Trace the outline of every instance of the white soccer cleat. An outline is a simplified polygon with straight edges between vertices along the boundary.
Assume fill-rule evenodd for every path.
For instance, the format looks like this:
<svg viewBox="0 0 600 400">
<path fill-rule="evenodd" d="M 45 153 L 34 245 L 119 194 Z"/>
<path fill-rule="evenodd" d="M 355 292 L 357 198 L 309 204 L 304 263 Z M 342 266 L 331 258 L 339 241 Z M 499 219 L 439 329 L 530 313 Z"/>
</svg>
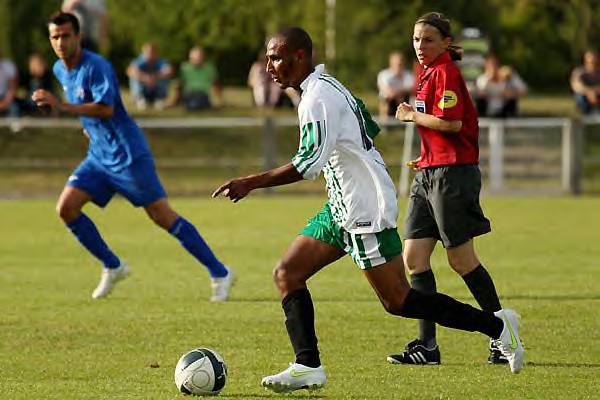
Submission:
<svg viewBox="0 0 600 400">
<path fill-rule="evenodd" d="M 321 388 L 326 384 L 327 380 L 324 368 L 321 366 L 314 368 L 308 367 L 301 364 L 291 363 L 289 367 L 281 373 L 275 375 L 264 377 L 261 382 L 262 386 L 277 393 L 289 392 L 301 389 L 315 390 Z"/>
<path fill-rule="evenodd" d="M 519 373 L 524 365 L 524 353 L 525 351 L 519 336 L 518 327 L 520 317 L 514 310 L 504 309 L 494 313 L 495 316 L 503 320 L 504 326 L 499 338 L 495 340 L 495 343 L 502 353 L 508 360 L 510 367 L 512 373 Z"/>
<path fill-rule="evenodd" d="M 118 268 L 112 269 L 104 268 L 103 273 L 102 271 L 101 279 L 98 285 L 95 289 L 92 294 L 92 299 L 97 299 L 105 297 L 112 291 L 115 286 L 117 282 L 127 277 L 130 273 L 129 268 L 126 264 L 122 263 Z"/>
<path fill-rule="evenodd" d="M 228 299 L 231 286 L 233 285 L 235 279 L 235 275 L 233 271 L 228 267 L 228 273 L 225 277 L 219 278 L 211 278 L 212 295 L 210 299 L 211 302 L 220 302 L 225 301 Z"/>
</svg>

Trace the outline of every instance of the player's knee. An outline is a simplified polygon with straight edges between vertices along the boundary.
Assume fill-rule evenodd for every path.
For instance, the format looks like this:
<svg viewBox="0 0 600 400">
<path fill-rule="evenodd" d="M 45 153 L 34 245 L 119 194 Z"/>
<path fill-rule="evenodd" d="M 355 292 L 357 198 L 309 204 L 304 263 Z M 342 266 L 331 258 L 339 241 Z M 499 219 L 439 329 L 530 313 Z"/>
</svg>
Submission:
<svg viewBox="0 0 600 400">
<path fill-rule="evenodd" d="M 410 290 L 410 286 L 406 285 L 402 285 L 392 294 L 385 297 L 380 296 L 380 300 L 385 310 L 389 313 L 397 316 L 401 315 L 404 305 L 406 299 Z"/>
<path fill-rule="evenodd" d="M 280 287 L 286 280 L 288 275 L 281 261 L 279 261 L 273 269 L 272 274 L 273 280 L 276 286 Z"/>
<path fill-rule="evenodd" d="M 164 229 L 168 230 L 171 226 L 174 221 L 166 214 L 164 213 L 153 211 L 149 211 L 148 214 L 151 220 L 158 226 Z"/>
<path fill-rule="evenodd" d="M 382 299 L 382 304 L 385 310 L 390 314 L 398 316 L 401 315 L 402 309 L 404 304 L 403 299 L 397 298 L 393 298 L 395 299 L 383 300 Z"/>
<path fill-rule="evenodd" d="M 56 206 L 56 212 L 59 217 L 63 222 L 68 223 L 74 220 L 80 213 L 80 209 L 74 207 L 67 202 L 58 202 Z"/>
<path fill-rule="evenodd" d="M 284 260 L 280 260 L 274 268 L 273 271 L 273 279 L 276 286 L 281 290 L 285 290 L 293 288 L 301 283 L 297 277 L 292 271 L 289 266 Z"/>
</svg>

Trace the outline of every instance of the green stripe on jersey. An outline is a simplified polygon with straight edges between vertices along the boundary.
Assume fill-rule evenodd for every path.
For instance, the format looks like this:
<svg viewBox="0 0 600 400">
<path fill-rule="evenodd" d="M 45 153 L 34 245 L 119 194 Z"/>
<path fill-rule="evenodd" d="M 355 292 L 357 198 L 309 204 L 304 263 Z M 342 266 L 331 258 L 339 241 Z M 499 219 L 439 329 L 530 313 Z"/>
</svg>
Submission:
<svg viewBox="0 0 600 400">
<path fill-rule="evenodd" d="M 291 161 L 301 174 L 303 176 L 318 159 L 324 148 L 323 144 L 326 136 L 325 121 L 317 121 L 315 122 L 309 122 L 302 126 L 301 131 L 300 145 L 298 152 Z"/>
<path fill-rule="evenodd" d="M 366 150 L 370 150 L 373 146 L 373 138 L 379 132 L 379 128 L 372 119 L 368 111 L 361 100 L 354 97 L 350 91 L 344 87 L 341 83 L 331 76 L 323 73 L 318 79 L 328 83 L 343 95 L 350 108 L 357 119 L 363 143 Z M 369 117 L 370 123 L 367 123 L 364 113 Z M 374 131 L 372 125 L 375 125 L 377 131 Z"/>
<path fill-rule="evenodd" d="M 361 99 L 353 96 L 357 104 L 361 114 L 365 123 L 367 134 L 372 140 L 380 133 L 380 128 L 377 124 L 372 118 L 370 113 Z"/>
</svg>

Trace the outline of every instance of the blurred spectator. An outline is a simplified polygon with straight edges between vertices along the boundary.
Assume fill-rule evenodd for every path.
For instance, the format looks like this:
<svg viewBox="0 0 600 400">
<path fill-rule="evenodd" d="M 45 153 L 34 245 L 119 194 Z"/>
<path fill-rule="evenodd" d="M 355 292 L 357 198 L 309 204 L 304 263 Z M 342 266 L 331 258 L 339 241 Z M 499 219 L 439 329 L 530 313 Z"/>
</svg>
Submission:
<svg viewBox="0 0 600 400">
<path fill-rule="evenodd" d="M 248 74 L 248 84 L 252 89 L 254 104 L 260 108 L 293 107 L 297 104 L 297 95 L 294 90 L 282 90 L 279 85 L 275 83 L 271 75 L 266 71 L 266 59 L 265 52 L 261 51 L 258 56 L 258 60 L 253 63 Z"/>
<path fill-rule="evenodd" d="M 12 61 L 4 57 L 4 56 L 0 48 L 0 115 L 11 117 L 18 117 L 19 113 L 18 105 L 15 98 L 16 93 L 18 86 L 18 76 L 16 67 Z"/>
<path fill-rule="evenodd" d="M 33 92 L 39 89 L 43 89 L 54 93 L 53 80 L 52 74 L 45 59 L 38 53 L 34 53 L 29 56 L 28 69 L 26 73 L 22 74 L 21 85 L 25 90 L 25 97 L 18 99 L 19 107 L 22 113 L 27 114 L 34 114 L 38 113 L 38 108 L 31 98 Z"/>
<path fill-rule="evenodd" d="M 505 66 L 501 67 L 498 58 L 493 55 L 487 55 L 485 63 L 484 73 L 477 78 L 476 83 L 476 102 L 478 114 L 482 116 L 497 118 L 513 117 L 518 115 L 518 99 L 527 92 L 527 86 L 515 71 L 511 67 Z"/>
<path fill-rule="evenodd" d="M 179 84 L 177 92 L 178 101 L 180 99 L 187 111 L 191 111 L 209 108 L 213 106 L 212 97 L 212 93 L 220 105 L 222 102 L 222 97 L 221 88 L 218 79 L 218 73 L 217 69 L 213 63 L 206 59 L 204 48 L 200 46 L 194 46 L 189 52 L 188 61 L 181 64 L 179 74 Z"/>
<path fill-rule="evenodd" d="M 389 67 L 379 72 L 377 79 L 377 83 L 379 92 L 379 112 L 380 118 L 394 117 L 397 107 L 403 102 L 409 102 L 410 97 L 413 92 L 414 79 L 412 73 L 405 69 L 404 56 L 399 52 L 392 52 L 389 56 Z"/>
<path fill-rule="evenodd" d="M 108 42 L 107 13 L 104 0 L 64 0 L 62 6 L 62 11 L 72 13 L 78 18 L 81 30 L 82 37 L 81 46 L 97 53 Z"/>
<path fill-rule="evenodd" d="M 172 68 L 164 59 L 160 58 L 156 46 L 152 43 L 147 43 L 142 46 L 142 54 L 132 61 L 127 70 L 127 74 L 129 78 L 131 94 L 135 102 L 138 109 L 142 110 L 152 103 L 156 109 L 163 109 L 168 93 L 169 80 L 172 75 Z"/>
<path fill-rule="evenodd" d="M 583 65 L 576 68 L 572 72 L 570 81 L 571 87 L 575 95 L 576 104 L 582 113 L 588 114 L 593 111 L 600 112 L 600 60 L 598 52 L 594 50 L 589 50 L 584 53 L 583 61 Z"/>
</svg>

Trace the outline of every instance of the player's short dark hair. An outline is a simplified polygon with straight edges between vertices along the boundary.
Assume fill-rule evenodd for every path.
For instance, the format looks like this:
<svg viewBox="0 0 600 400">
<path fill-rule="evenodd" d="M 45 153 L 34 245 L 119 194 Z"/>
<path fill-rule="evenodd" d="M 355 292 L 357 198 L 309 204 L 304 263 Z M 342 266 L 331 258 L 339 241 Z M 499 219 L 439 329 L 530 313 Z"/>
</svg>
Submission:
<svg viewBox="0 0 600 400">
<path fill-rule="evenodd" d="M 302 50 L 310 57 L 312 56 L 312 50 L 313 48 L 312 41 L 309 34 L 303 29 L 299 27 L 289 27 L 283 29 L 275 36 L 278 37 L 283 38 L 286 44 L 291 51 Z"/>
<path fill-rule="evenodd" d="M 71 24 L 74 30 L 75 34 L 79 34 L 80 30 L 80 26 L 79 22 L 77 18 L 74 14 L 70 13 L 62 12 L 59 11 L 50 16 L 48 20 L 48 25 L 52 24 L 59 25 L 63 25 L 69 23 Z"/>
</svg>

